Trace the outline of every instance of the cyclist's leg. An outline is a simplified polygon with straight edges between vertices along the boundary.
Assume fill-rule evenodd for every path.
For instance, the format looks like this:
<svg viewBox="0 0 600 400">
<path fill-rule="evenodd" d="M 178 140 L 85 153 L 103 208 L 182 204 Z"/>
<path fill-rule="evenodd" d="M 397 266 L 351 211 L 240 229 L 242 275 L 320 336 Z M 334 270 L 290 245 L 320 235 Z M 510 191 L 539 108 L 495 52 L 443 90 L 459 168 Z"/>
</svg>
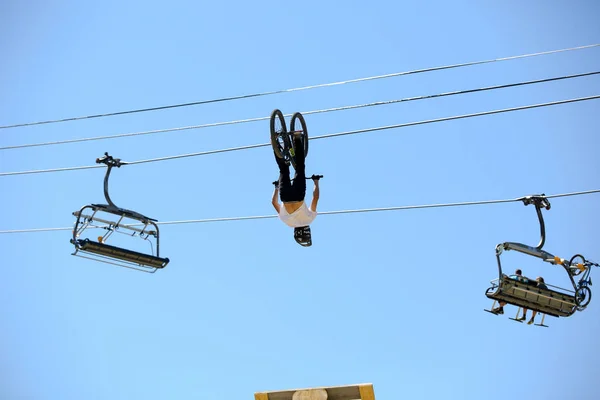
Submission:
<svg viewBox="0 0 600 400">
<path fill-rule="evenodd" d="M 295 151 L 296 169 L 296 173 L 300 173 L 305 174 L 305 156 L 303 143 L 301 139 L 295 137 L 294 141 Z"/>
<path fill-rule="evenodd" d="M 305 167 L 305 160 L 304 147 L 302 141 L 299 139 L 294 139 L 296 151 L 295 155 L 296 163 L 296 167 L 294 179 L 293 186 L 294 197 L 299 201 L 304 200 L 306 192 Z"/>
<path fill-rule="evenodd" d="M 280 198 L 282 202 L 290 201 L 289 198 L 292 193 L 292 186 L 290 178 L 290 172 L 289 167 L 284 160 L 278 157 L 274 153 L 275 157 L 280 173 L 278 183 Z"/>
</svg>

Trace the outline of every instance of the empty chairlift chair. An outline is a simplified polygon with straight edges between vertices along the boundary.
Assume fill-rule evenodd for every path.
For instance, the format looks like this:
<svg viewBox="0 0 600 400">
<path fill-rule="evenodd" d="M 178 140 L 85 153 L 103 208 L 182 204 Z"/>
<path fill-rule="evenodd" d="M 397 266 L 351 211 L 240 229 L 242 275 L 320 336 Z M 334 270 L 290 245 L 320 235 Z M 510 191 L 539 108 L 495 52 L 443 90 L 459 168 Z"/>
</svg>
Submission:
<svg viewBox="0 0 600 400">
<path fill-rule="evenodd" d="M 160 257 L 159 229 L 155 219 L 149 218 L 137 212 L 117 207 L 112 201 L 108 192 L 108 181 L 112 167 L 119 167 L 125 163 L 106 154 L 95 162 L 107 165 L 107 169 L 104 181 L 104 193 L 107 204 L 94 204 L 83 206 L 80 210 L 73 213 L 76 219 L 71 242 L 75 247 L 74 255 L 94 260 L 151 273 L 160 268 L 164 268 L 169 262 L 168 258 Z M 114 240 L 114 233 L 123 233 L 128 243 L 133 243 L 132 238 L 136 239 L 139 248 L 140 243 L 151 250 L 147 252 L 137 249 L 127 248 L 107 243 Z M 101 233 L 94 238 L 86 237 L 96 228 Z"/>
</svg>

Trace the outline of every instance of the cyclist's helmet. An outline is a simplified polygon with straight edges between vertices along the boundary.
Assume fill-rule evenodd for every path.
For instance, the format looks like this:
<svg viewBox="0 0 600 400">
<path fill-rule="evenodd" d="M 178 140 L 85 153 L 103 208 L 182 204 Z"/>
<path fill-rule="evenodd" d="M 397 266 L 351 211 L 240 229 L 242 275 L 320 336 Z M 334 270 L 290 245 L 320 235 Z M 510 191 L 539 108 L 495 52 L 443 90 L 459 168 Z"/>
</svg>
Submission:
<svg viewBox="0 0 600 400">
<path fill-rule="evenodd" d="M 311 235 L 311 231 L 309 226 L 306 226 L 302 227 L 296 227 L 294 230 L 294 238 L 298 244 L 299 244 L 305 247 L 308 247 L 312 245 Z"/>
</svg>

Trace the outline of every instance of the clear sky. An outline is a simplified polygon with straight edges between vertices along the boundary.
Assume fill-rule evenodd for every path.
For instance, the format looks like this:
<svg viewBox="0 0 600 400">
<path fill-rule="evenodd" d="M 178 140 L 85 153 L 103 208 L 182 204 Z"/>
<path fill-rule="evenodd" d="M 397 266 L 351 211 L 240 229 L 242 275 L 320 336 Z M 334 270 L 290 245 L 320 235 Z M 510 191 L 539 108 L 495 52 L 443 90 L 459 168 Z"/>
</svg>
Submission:
<svg viewBox="0 0 600 400">
<path fill-rule="evenodd" d="M 588 309 L 569 318 L 546 318 L 549 330 L 508 320 L 517 310 L 509 305 L 503 317 L 482 311 L 492 304 L 483 293 L 498 273 L 493 248 L 506 240 L 536 245 L 539 233 L 534 208 L 516 203 L 453 208 L 321 216 L 312 224 L 314 246 L 305 249 L 293 242 L 292 231 L 276 219 L 162 226 L 161 251 L 172 263 L 152 275 L 72 257 L 69 231 L 0 235 L 3 277 L 0 281 L 0 399 L 100 399 L 179 399 L 250 400 L 256 391 L 373 382 L 377 399 L 597 399 L 600 392 L 599 372 L 600 299 L 594 296 Z M 117 2 L 48 1 L 0 1 L 0 125 L 112 112 L 284 89 L 416 69 L 600 43 L 599 6 L 596 1 L 327 1 Z M 319 211 L 514 198 L 534 193 L 553 194 L 600 188 L 599 99 L 588 102 L 312 141 L 306 172 L 323 174 Z M 155 112 L 0 130 L 0 146 L 83 138 L 268 116 L 275 107 L 289 113 L 417 96 L 600 70 L 600 47 L 585 50 L 290 93 Z M 123 167 L 112 175 L 111 194 L 116 204 L 164 221 L 274 214 L 270 201 L 277 170 L 270 148 L 263 148 Z M 128 161 L 268 142 L 268 121 L 101 141 L 0 151 L 0 172 L 92 165 L 105 152 Z M 599 75 L 532 86 L 306 116 L 310 136 L 600 94 Z M 87 204 L 104 202 L 102 191 L 103 168 L 78 171 L 0 177 L 0 230 L 72 226 L 72 212 Z M 577 252 L 600 262 L 598 194 L 552 200 L 552 210 L 544 212 L 548 235 L 545 249 L 567 259 Z M 519 266 L 528 277 L 544 276 L 549 284 L 566 285 L 568 277 L 557 267 L 511 253 L 505 258 L 508 272 Z"/>
</svg>

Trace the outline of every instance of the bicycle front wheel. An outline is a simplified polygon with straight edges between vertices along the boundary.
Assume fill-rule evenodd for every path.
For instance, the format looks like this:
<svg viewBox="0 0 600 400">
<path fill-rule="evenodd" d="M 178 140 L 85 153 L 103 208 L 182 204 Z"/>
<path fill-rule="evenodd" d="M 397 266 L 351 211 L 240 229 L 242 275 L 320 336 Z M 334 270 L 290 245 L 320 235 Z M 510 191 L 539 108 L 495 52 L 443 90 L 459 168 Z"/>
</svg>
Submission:
<svg viewBox="0 0 600 400">
<path fill-rule="evenodd" d="M 271 142 L 273 149 L 275 153 L 278 158 L 284 158 L 284 138 L 287 134 L 286 123 L 283 114 L 279 109 L 275 109 L 271 114 L 270 121 L 270 134 Z"/>
<path fill-rule="evenodd" d="M 302 141 L 304 149 L 304 155 L 306 159 L 308 153 L 309 145 L 309 141 L 306 123 L 304 117 L 299 111 L 293 114 L 291 121 L 291 125 L 290 128 L 292 132 L 302 131 Z"/>
</svg>

